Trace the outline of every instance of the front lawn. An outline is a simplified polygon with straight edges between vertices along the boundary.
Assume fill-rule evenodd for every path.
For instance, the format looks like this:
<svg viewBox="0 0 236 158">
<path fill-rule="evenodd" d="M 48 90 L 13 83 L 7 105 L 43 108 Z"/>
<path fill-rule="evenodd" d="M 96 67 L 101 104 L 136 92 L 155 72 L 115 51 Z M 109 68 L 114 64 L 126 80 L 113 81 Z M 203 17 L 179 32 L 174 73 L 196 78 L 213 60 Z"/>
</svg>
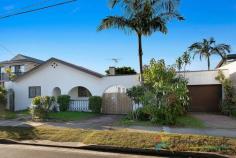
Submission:
<svg viewBox="0 0 236 158">
<path fill-rule="evenodd" d="M 50 113 L 49 114 L 49 119 L 55 120 L 58 121 L 77 121 L 84 120 L 98 116 L 102 115 L 101 114 L 89 112 L 52 112 Z"/>
<path fill-rule="evenodd" d="M 16 140 L 49 140 L 59 142 L 81 142 L 86 144 L 109 145 L 118 147 L 150 149 L 154 149 L 156 145 L 165 143 L 164 149 L 175 151 L 196 151 L 211 152 L 215 152 L 232 155 L 236 154 L 236 139 L 232 138 L 218 137 L 205 136 L 193 135 L 181 135 L 161 133 L 141 133 L 137 132 L 117 131 L 100 131 L 92 130 L 72 129 L 68 128 L 56 127 L 41 126 L 39 127 L 24 128 L 22 127 L 0 127 L 0 138 L 4 138 Z"/>
<path fill-rule="evenodd" d="M 204 128 L 205 126 L 203 122 L 203 121 L 200 120 L 196 118 L 191 116 L 192 115 L 184 115 L 186 116 L 182 116 L 177 118 L 175 126 L 177 127 L 194 128 Z M 161 126 L 158 124 L 154 124 L 149 121 L 144 121 L 130 120 L 125 117 L 125 118 L 120 119 L 118 122 L 114 123 L 114 125 L 121 126 Z"/>
</svg>

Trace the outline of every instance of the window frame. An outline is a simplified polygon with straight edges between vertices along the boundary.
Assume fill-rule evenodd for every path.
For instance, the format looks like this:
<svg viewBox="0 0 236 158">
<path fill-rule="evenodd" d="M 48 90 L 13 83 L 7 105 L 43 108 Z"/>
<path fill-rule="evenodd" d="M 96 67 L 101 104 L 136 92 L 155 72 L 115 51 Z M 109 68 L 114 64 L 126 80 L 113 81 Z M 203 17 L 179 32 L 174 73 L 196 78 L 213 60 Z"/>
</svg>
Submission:
<svg viewBox="0 0 236 158">
<path fill-rule="evenodd" d="M 41 96 L 41 86 L 30 86 L 28 89 L 28 97 L 30 98 L 34 98 L 38 96 Z M 34 89 L 34 96 L 32 95 L 31 94 L 31 89 Z M 37 94 L 37 88 L 39 88 L 39 94 Z"/>
</svg>

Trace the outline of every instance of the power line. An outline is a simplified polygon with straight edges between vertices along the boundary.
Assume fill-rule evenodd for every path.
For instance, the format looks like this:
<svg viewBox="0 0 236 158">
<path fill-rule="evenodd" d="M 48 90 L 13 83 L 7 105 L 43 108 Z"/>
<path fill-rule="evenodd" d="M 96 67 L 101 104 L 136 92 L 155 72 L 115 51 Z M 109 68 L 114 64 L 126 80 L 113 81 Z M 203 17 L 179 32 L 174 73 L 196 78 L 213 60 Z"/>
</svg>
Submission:
<svg viewBox="0 0 236 158">
<path fill-rule="evenodd" d="M 17 55 L 11 51 L 11 50 L 2 44 L 0 44 L 0 47 L 10 54 L 13 55 Z"/>
<path fill-rule="evenodd" d="M 51 5 L 50 5 L 43 7 L 35 9 L 33 9 L 26 11 L 16 13 L 4 16 L 2 16 L 1 15 L 0 20 L 3 19 L 19 15 L 29 13 L 38 11 L 43 10 L 50 8 L 56 7 L 57 6 L 64 5 L 70 3 L 76 2 L 78 0 L 68 0 L 70 1 L 66 1 L 58 3 Z"/>
<path fill-rule="evenodd" d="M 13 12 L 21 11 L 27 9 L 40 5 L 49 1 L 52 1 L 50 0 L 42 0 L 42 1 L 35 3 L 34 3 L 30 5 L 19 8 L 12 9 L 5 12 L 0 13 L 2 14 L 9 14 Z"/>
</svg>

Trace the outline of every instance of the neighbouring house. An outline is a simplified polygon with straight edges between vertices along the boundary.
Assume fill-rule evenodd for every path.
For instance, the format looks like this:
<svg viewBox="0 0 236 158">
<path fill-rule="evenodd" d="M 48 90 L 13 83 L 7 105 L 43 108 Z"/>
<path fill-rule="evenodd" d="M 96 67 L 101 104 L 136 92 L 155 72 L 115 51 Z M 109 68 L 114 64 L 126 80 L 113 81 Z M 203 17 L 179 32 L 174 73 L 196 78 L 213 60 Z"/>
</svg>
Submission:
<svg viewBox="0 0 236 158">
<path fill-rule="evenodd" d="M 0 84 L 3 85 L 7 81 L 9 81 L 9 76 L 6 72 L 5 70 L 8 68 L 10 68 L 13 75 L 14 74 L 16 77 L 22 75 L 26 72 L 39 65 L 43 63 L 44 61 L 34 58 L 20 54 L 18 54 L 10 60 L 8 61 L 4 61 L 0 62 Z"/>
<path fill-rule="evenodd" d="M 67 95 L 71 96 L 70 111 L 89 111 L 88 106 L 88 100 L 89 96 L 103 96 L 103 101 L 102 112 L 109 114 L 125 114 L 135 109 L 131 100 L 125 94 L 127 88 L 131 88 L 132 86 L 139 85 L 139 75 L 115 75 L 115 74 L 107 76 L 90 70 L 86 68 L 69 63 L 65 61 L 54 58 L 51 58 L 16 78 L 12 81 L 6 82 L 5 87 L 14 92 L 14 99 L 10 102 L 8 106 L 14 106 L 14 110 L 22 110 L 28 108 L 31 104 L 32 99 L 36 96 L 50 96 Z M 194 71 L 186 72 L 185 76 L 189 81 L 189 86 L 191 102 L 189 111 L 200 112 L 219 112 L 219 105 L 222 99 L 222 87 L 219 82 L 214 79 L 218 73 L 218 69 L 213 71 Z M 228 75 L 228 70 L 223 70 L 227 77 Z M 183 74 L 183 72 L 179 72 L 179 74 Z"/>
</svg>

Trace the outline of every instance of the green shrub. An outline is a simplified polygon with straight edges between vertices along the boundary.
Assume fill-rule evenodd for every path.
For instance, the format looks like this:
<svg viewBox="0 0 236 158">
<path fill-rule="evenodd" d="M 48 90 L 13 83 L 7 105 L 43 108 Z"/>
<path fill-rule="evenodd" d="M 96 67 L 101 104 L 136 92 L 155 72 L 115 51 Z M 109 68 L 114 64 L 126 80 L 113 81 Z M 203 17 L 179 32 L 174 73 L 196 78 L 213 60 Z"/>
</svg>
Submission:
<svg viewBox="0 0 236 158">
<path fill-rule="evenodd" d="M 236 99 L 235 92 L 232 81 L 230 79 L 226 78 L 222 71 L 219 71 L 217 76 L 216 79 L 217 80 L 222 84 L 224 92 L 224 98 L 220 107 L 221 107 L 221 109 L 222 113 L 228 115 L 232 116 L 233 114 L 233 112 L 236 108 Z"/>
<path fill-rule="evenodd" d="M 91 96 L 89 99 L 89 109 L 93 112 L 97 113 L 101 113 L 102 102 L 102 98 L 99 96 Z"/>
<path fill-rule="evenodd" d="M 32 116 L 32 119 L 36 121 L 39 120 L 43 120 L 47 118 L 48 114 L 48 113 L 50 109 L 55 103 L 55 99 L 56 98 L 47 96 L 43 97 L 40 96 L 36 97 L 32 100 L 32 104 L 30 108 L 30 112 Z"/>
<path fill-rule="evenodd" d="M 146 113 L 150 114 L 152 122 L 160 124 L 175 124 L 177 117 L 185 114 L 186 113 L 189 102 L 187 83 L 188 83 L 186 79 L 181 76 L 177 75 L 174 67 L 170 66 L 166 66 L 164 60 L 157 61 L 153 59 L 150 63 L 150 65 L 145 68 L 143 73 L 144 81 L 144 86 L 146 87 L 146 91 L 143 95 L 142 100 L 144 107 Z"/>
<path fill-rule="evenodd" d="M 130 112 L 127 116 L 127 118 L 131 120 L 146 121 L 148 121 L 150 119 L 150 115 L 145 112 L 143 108 L 139 108 L 135 110 L 136 111 Z"/>
<path fill-rule="evenodd" d="M 182 77 L 177 75 L 174 67 L 170 66 L 166 66 L 164 60 L 157 61 L 152 59 L 149 65 L 144 68 L 143 76 L 144 82 L 142 86 L 137 86 L 132 88 L 128 90 L 127 95 L 137 104 L 142 104 L 143 106 L 142 111 L 141 109 L 141 114 L 145 114 L 145 116 L 150 116 L 148 117 L 153 123 L 162 124 L 166 124 L 170 125 L 175 124 L 177 117 L 183 115 L 186 113 L 189 102 L 187 83 L 186 79 Z M 139 116 L 139 110 L 133 113 L 133 114 L 137 120 L 143 115 Z"/>
<path fill-rule="evenodd" d="M 6 99 L 7 92 L 4 87 L 0 86 L 0 108 L 1 112 L 3 110 L 5 110 L 7 102 L 7 97 Z"/>
<path fill-rule="evenodd" d="M 144 96 L 145 88 L 144 86 L 135 86 L 129 89 L 127 89 L 127 92 L 126 92 L 129 97 L 133 100 L 135 104 L 140 104 L 143 96 Z"/>
<path fill-rule="evenodd" d="M 70 100 L 70 96 L 68 95 L 62 95 L 57 97 L 57 102 L 59 105 L 60 111 L 64 111 L 63 112 L 68 110 L 69 108 Z"/>
</svg>

